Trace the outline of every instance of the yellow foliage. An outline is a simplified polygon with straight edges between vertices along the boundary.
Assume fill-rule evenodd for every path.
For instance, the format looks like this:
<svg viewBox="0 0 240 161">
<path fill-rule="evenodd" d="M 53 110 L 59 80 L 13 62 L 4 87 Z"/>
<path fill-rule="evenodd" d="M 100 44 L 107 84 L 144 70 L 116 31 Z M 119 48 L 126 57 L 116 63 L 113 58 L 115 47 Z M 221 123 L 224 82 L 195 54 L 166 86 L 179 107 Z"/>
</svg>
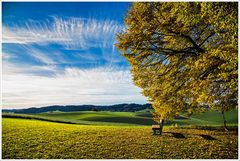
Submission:
<svg viewBox="0 0 240 161">
<path fill-rule="evenodd" d="M 234 2 L 179 2 L 175 3 L 165 2 L 153 2 L 149 3 L 134 3 L 125 19 L 126 30 L 117 35 L 117 46 L 131 64 L 134 83 L 138 86 L 142 88 L 142 94 L 149 98 L 155 110 L 155 120 L 164 119 L 171 119 L 175 115 L 183 111 L 191 113 L 195 110 L 204 105 L 224 111 L 237 106 L 237 89 L 238 72 L 237 74 L 238 60 L 237 36 L 238 30 L 237 22 L 238 8 L 238 4 Z"/>
</svg>

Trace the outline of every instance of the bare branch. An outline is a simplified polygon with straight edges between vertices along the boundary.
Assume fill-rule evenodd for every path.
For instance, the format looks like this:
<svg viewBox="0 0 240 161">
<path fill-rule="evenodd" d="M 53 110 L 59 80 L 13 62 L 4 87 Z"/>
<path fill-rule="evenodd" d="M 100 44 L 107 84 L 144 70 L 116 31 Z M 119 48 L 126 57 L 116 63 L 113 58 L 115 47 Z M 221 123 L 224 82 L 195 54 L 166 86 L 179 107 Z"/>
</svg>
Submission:
<svg viewBox="0 0 240 161">
<path fill-rule="evenodd" d="M 214 35 L 215 35 L 215 32 L 213 32 L 203 40 L 199 45 L 201 47 L 208 39 Z"/>
</svg>

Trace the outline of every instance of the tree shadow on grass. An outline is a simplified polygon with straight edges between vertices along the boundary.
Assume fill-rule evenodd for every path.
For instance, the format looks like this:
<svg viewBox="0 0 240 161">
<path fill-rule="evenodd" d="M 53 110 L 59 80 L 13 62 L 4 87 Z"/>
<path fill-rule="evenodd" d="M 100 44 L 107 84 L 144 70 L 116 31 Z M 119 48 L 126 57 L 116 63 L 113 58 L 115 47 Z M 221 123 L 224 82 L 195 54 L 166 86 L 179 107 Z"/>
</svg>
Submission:
<svg viewBox="0 0 240 161">
<path fill-rule="evenodd" d="M 183 134 L 179 133 L 171 132 L 173 136 L 173 137 L 178 138 L 186 138 Z"/>
<path fill-rule="evenodd" d="M 217 140 L 217 139 L 209 135 L 202 134 L 198 135 L 207 140 Z"/>
<path fill-rule="evenodd" d="M 168 133 L 172 134 L 173 137 L 179 139 L 187 138 L 183 135 L 184 134 L 173 132 L 165 132 L 163 133 Z"/>
<path fill-rule="evenodd" d="M 170 136 L 174 136 L 173 137 L 178 139 L 182 139 L 186 138 L 183 134 L 174 132 L 165 132 L 163 133 L 168 133 L 172 135 Z M 210 140 L 217 140 L 217 139 L 209 135 L 203 134 L 199 134 L 199 137 L 200 135 L 203 139 Z"/>
</svg>

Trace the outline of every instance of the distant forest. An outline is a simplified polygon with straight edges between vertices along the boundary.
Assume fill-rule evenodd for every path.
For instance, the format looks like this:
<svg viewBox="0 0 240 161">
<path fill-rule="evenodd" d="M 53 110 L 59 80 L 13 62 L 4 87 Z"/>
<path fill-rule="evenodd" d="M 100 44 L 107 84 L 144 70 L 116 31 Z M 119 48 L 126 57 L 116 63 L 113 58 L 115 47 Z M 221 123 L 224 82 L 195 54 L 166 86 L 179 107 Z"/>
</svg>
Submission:
<svg viewBox="0 0 240 161">
<path fill-rule="evenodd" d="M 57 111 L 67 112 L 78 111 L 99 111 L 126 112 L 132 112 L 144 110 L 151 110 L 152 108 L 151 104 L 146 104 L 140 105 L 142 104 L 136 104 L 132 103 L 130 104 L 120 104 L 104 106 L 90 105 L 70 105 L 62 106 L 56 105 L 52 106 L 42 107 L 38 108 L 34 107 L 23 109 L 3 109 L 2 112 L 25 113 L 23 114 L 33 114 L 46 112 Z"/>
</svg>

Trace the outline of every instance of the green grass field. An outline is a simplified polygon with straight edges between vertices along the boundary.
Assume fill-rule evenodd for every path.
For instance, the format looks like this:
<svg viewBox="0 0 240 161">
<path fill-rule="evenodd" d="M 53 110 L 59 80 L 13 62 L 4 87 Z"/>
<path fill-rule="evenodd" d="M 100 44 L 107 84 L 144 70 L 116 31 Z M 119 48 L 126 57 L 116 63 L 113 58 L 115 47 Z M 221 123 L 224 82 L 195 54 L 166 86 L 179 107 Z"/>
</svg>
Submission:
<svg viewBox="0 0 240 161">
<path fill-rule="evenodd" d="M 150 113 L 142 112 L 109 112 L 101 111 L 97 112 L 89 111 L 85 111 L 81 112 L 54 112 L 38 114 L 37 116 L 43 117 L 42 116 L 58 120 L 62 120 L 66 119 L 72 122 L 85 124 L 104 125 L 126 125 L 130 126 L 143 125 L 149 125 L 153 124 L 152 118 Z M 147 116 L 144 115 L 148 114 L 147 115 Z"/>
<path fill-rule="evenodd" d="M 54 111 L 56 112 L 51 112 L 32 115 L 17 114 L 3 114 L 3 117 L 9 117 L 9 115 L 12 115 L 12 117 L 19 117 L 32 118 L 57 122 L 88 125 L 113 125 L 122 126 L 120 125 L 127 126 L 136 126 L 141 125 L 145 126 L 155 124 L 152 118 L 151 113 L 147 112 L 109 112 L 103 111 L 95 112 L 91 111 L 73 112 L 64 112 Z M 176 119 L 171 122 L 167 122 L 166 126 L 195 126 L 193 125 L 200 126 L 223 126 L 223 121 L 221 113 L 214 111 L 206 111 L 208 112 L 198 114 L 194 114 L 191 118 L 187 119 Z M 226 113 L 227 125 L 237 125 L 238 121 L 238 110 L 233 110 Z"/>
<path fill-rule="evenodd" d="M 150 125 L 154 124 L 151 113 L 147 112 L 107 112 L 103 111 L 97 112 L 90 111 L 76 112 L 62 112 L 56 111 L 58 112 L 53 112 L 38 114 L 36 115 L 41 117 L 43 117 L 42 116 L 57 120 L 67 120 L 73 122 L 82 124 L 107 125 L 127 125 L 131 126 L 142 125 Z M 203 113 L 198 114 L 194 114 L 193 116 L 188 119 L 180 119 L 172 120 L 174 121 L 168 123 L 167 126 L 175 125 L 177 124 L 181 126 L 190 125 L 196 125 L 201 126 L 199 125 L 208 126 L 221 126 L 223 123 L 222 115 L 220 112 L 212 111 L 208 111 Z M 230 125 L 236 125 L 238 122 L 238 111 L 236 110 L 231 110 L 233 111 L 226 112 L 226 116 L 227 122 Z"/>
<path fill-rule="evenodd" d="M 147 126 L 105 126 L 83 125 L 76 125 L 50 122 L 37 120 L 33 120 L 14 118 L 3 118 L 2 149 L 2 157 L 5 159 L 55 159 L 63 158 L 72 159 L 93 159 L 98 158 L 111 159 L 115 158 L 122 159 L 130 159 L 134 158 L 143 159 L 166 159 L 199 158 L 203 159 L 208 158 L 237 158 L 238 154 L 237 143 L 237 131 L 232 131 L 226 132 L 214 130 L 183 129 L 179 128 L 164 128 L 164 132 L 162 136 L 156 135 L 152 135 L 151 127 Z"/>
<path fill-rule="evenodd" d="M 178 119 L 168 123 L 165 127 L 162 136 L 156 135 L 152 135 L 151 124 L 154 124 L 150 113 L 144 112 L 98 112 L 86 111 L 84 112 L 52 112 L 33 115 L 15 114 L 3 114 L 2 131 L 2 157 L 5 159 L 56 159 L 60 158 L 77 159 L 93 159 L 97 158 L 112 159 L 116 158 L 121 159 L 130 159 L 134 158 L 141 159 L 198 159 L 215 158 L 219 159 L 230 158 L 237 158 L 238 154 L 237 141 L 238 143 L 238 135 L 236 129 L 225 133 L 219 126 L 222 126 L 222 117 L 220 113 L 212 111 L 200 114 L 195 114 L 189 119 Z M 238 117 L 237 110 L 227 112 L 226 116 L 229 126 L 237 125 Z"/>
</svg>

